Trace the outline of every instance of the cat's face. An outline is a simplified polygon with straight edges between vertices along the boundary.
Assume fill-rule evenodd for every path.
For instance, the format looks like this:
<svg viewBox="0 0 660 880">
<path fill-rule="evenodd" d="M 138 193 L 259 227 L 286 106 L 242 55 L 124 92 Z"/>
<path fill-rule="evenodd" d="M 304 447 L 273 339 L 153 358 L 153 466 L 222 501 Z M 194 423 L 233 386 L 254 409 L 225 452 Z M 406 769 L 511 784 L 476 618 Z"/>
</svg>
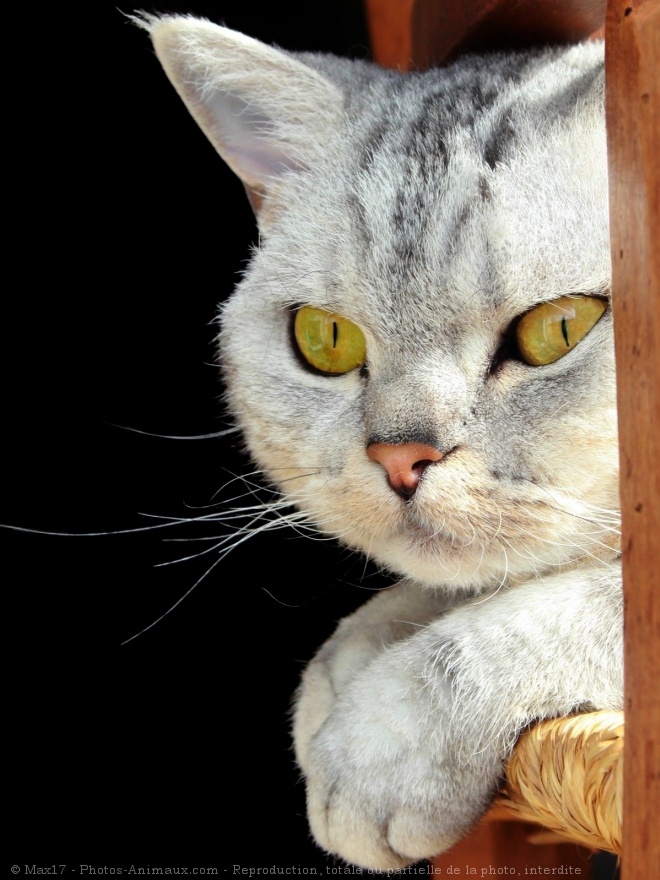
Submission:
<svg viewBox="0 0 660 880">
<path fill-rule="evenodd" d="M 293 71 L 290 85 L 228 85 L 219 67 L 206 84 L 206 103 L 201 111 L 182 85 L 183 96 L 222 154 L 260 197 L 263 238 L 243 281 L 223 310 L 220 348 L 230 408 L 244 432 L 251 455 L 267 477 L 320 529 L 402 574 L 426 584 L 460 588 L 489 586 L 585 558 L 612 555 L 618 495 L 614 362 L 609 309 L 580 340 L 550 363 L 529 364 L 514 336 L 518 319 L 540 305 L 567 296 L 607 297 L 610 272 L 601 65 L 598 48 L 588 47 L 557 55 L 463 63 L 456 70 L 406 78 L 309 56 L 303 64 L 284 55 L 282 64 Z M 367 352 L 352 369 L 331 376 L 307 363 L 294 333 L 297 310 L 309 305 L 352 322 Z M 396 448 L 412 442 L 438 451 L 437 461 L 426 462 L 414 494 L 394 491 L 389 467 L 371 453 L 377 443 Z M 230 133 L 225 137 L 205 115 L 210 104 L 218 119 L 230 114 Z M 249 74 L 276 63 L 269 48 L 263 60 L 243 62 Z M 250 146 L 270 140 L 268 155 L 255 161 Z M 277 109 L 293 99 L 303 112 Z M 250 131 L 235 134 L 242 114 Z M 167 50 L 180 66 L 184 50 Z M 363 91 L 346 89 L 354 81 Z"/>
</svg>

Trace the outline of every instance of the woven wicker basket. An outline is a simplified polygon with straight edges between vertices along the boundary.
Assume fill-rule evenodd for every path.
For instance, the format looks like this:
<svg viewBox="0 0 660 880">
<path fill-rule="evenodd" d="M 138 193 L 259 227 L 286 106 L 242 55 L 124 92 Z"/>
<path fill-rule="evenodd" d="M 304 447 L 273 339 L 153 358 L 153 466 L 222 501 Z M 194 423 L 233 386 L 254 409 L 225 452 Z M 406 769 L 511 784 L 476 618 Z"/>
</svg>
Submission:
<svg viewBox="0 0 660 880">
<path fill-rule="evenodd" d="M 507 766 L 506 784 L 490 813 L 490 818 L 501 820 L 509 818 L 535 822 L 574 842 L 620 854 L 621 846 L 623 764 L 623 712 L 601 711 L 564 718 L 542 721 L 521 736 Z"/>
</svg>

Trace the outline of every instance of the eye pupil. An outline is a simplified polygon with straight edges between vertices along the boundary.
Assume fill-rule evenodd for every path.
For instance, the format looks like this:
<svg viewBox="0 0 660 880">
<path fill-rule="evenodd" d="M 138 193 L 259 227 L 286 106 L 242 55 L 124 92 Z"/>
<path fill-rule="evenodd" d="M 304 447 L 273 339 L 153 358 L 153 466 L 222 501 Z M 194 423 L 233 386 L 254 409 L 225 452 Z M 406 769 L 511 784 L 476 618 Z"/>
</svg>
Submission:
<svg viewBox="0 0 660 880">
<path fill-rule="evenodd" d="M 565 317 L 562 317 L 561 322 L 561 331 L 567 347 L 570 347 L 570 344 L 568 336 L 567 322 Z"/>
<path fill-rule="evenodd" d="M 338 326 L 336 321 L 333 321 L 333 348 L 336 348 L 337 344 L 338 332 Z"/>
</svg>

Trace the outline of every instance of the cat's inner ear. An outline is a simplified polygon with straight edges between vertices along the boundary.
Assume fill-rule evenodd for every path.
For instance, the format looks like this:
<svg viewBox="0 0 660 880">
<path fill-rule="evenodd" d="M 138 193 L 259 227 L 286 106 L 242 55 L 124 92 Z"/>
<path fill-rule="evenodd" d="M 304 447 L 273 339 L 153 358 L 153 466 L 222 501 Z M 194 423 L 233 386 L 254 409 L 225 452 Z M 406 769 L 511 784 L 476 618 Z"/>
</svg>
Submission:
<svg viewBox="0 0 660 880">
<path fill-rule="evenodd" d="M 166 73 L 190 112 L 221 156 L 244 183 L 254 210 L 258 215 L 264 201 L 275 193 L 283 172 L 311 167 L 333 130 L 339 127 L 344 100 L 338 88 L 315 71 L 289 55 L 244 35 L 199 19 L 171 16 L 159 17 L 147 15 L 139 22 L 150 31 L 157 55 Z"/>
</svg>

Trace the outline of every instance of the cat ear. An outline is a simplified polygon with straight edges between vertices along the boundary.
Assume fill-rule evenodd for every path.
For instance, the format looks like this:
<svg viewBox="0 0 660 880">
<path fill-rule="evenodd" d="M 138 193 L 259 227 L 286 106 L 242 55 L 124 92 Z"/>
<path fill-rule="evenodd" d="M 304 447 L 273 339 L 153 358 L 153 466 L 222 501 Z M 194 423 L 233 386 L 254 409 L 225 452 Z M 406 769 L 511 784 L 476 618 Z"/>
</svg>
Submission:
<svg viewBox="0 0 660 880">
<path fill-rule="evenodd" d="M 338 128 L 343 104 L 341 92 L 317 72 L 289 55 L 242 34 L 197 18 L 172 16 L 159 17 L 146 14 L 136 21 L 149 31 L 158 57 L 166 73 L 190 112 L 221 156 L 243 182 L 255 212 L 259 214 L 264 196 L 272 196 L 284 171 L 311 167 L 333 129 Z"/>
</svg>

